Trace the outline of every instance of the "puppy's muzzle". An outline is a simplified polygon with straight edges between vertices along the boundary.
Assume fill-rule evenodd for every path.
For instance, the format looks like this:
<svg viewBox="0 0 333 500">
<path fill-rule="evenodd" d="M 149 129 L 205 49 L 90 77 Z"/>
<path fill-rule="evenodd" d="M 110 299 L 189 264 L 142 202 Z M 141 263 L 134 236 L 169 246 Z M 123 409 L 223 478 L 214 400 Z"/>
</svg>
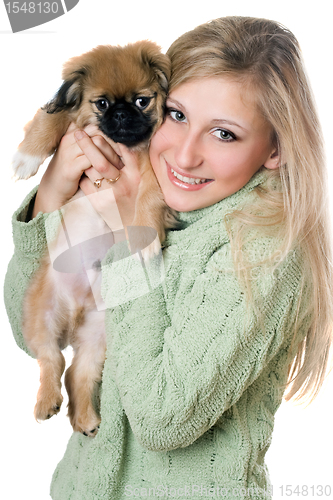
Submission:
<svg viewBox="0 0 333 500">
<path fill-rule="evenodd" d="M 127 113 L 123 110 L 119 110 L 115 112 L 114 111 L 113 118 L 114 120 L 119 122 L 119 125 L 121 125 L 126 122 L 126 120 L 128 117 L 128 113 Z"/>
<path fill-rule="evenodd" d="M 122 143 L 128 147 L 132 147 L 145 141 L 148 140 L 151 135 L 154 124 L 149 115 L 145 115 L 134 105 L 119 103 L 106 111 L 99 119 L 99 126 L 103 133 L 104 133 L 114 141 Z"/>
</svg>

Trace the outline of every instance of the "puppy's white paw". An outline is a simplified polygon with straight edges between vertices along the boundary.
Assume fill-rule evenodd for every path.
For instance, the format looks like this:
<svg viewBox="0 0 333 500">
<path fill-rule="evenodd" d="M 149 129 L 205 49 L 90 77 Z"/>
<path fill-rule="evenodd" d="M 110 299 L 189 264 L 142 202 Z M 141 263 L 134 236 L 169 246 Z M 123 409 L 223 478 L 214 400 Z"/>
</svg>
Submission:
<svg viewBox="0 0 333 500">
<path fill-rule="evenodd" d="M 44 159 L 40 157 L 30 155 L 17 151 L 13 158 L 12 166 L 14 173 L 15 179 L 27 179 L 36 174 L 40 165 L 43 163 Z"/>
<path fill-rule="evenodd" d="M 159 255 L 161 251 L 161 246 L 159 238 L 158 239 L 158 235 L 153 242 L 148 245 L 144 246 L 144 248 L 143 249 L 142 241 L 135 243 L 138 243 L 137 247 L 134 246 L 134 242 L 131 242 L 133 250 L 134 250 L 132 254 L 134 259 L 140 262 L 142 262 L 142 261 L 146 264 L 148 264 L 151 259 L 155 256 Z"/>
<path fill-rule="evenodd" d="M 157 255 L 161 252 L 161 246 L 159 238 L 158 239 L 158 235 L 153 242 L 149 245 L 143 249 L 141 250 L 141 254 L 145 262 L 148 263 L 150 259 Z"/>
</svg>

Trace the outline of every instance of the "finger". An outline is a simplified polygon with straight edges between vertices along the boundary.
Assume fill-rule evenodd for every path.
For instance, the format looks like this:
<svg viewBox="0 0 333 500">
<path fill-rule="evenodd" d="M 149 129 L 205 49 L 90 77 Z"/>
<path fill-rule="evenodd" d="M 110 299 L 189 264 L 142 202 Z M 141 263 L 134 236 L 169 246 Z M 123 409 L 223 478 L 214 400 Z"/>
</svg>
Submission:
<svg viewBox="0 0 333 500">
<path fill-rule="evenodd" d="M 90 182 L 93 187 L 94 185 L 94 191 L 98 190 L 100 191 L 111 187 L 111 186 L 103 176 L 102 178 L 100 174 L 94 167 L 90 167 L 84 171 L 85 176 L 87 177 Z M 98 187 L 94 184 L 97 180 L 101 180 L 100 187 Z"/>
<path fill-rule="evenodd" d="M 124 167 L 124 164 L 118 155 L 106 140 L 100 135 L 98 135 L 91 137 L 91 138 L 93 142 L 100 150 L 110 163 L 120 170 Z"/>
<path fill-rule="evenodd" d="M 78 129 L 73 122 L 69 127 L 66 132 L 62 137 L 60 143 L 64 144 L 67 146 L 66 147 L 75 145 L 78 150 L 80 150 L 80 151 L 82 155 L 82 152 L 77 144 L 75 137 L 75 131 L 80 129 Z"/>
<path fill-rule="evenodd" d="M 91 164 L 87 157 L 84 154 L 77 143 L 74 136 L 74 131 L 62 137 L 60 143 L 54 156 L 59 157 L 61 165 L 64 166 L 70 162 L 73 167 L 75 167 L 75 171 L 83 171 L 91 166 Z"/>
<path fill-rule="evenodd" d="M 78 128 L 76 124 L 73 122 L 71 122 L 67 130 L 67 132 L 71 132 Z"/>
<path fill-rule="evenodd" d="M 119 152 L 118 143 L 116 143 L 102 132 L 97 126 L 93 124 L 89 124 L 83 129 L 90 137 L 97 136 L 103 137 L 104 139 L 111 147 L 116 154 L 119 155 Z"/>
<path fill-rule="evenodd" d="M 79 186 L 85 195 L 87 196 L 96 192 L 96 188 L 95 187 L 89 178 L 85 175 L 83 175 L 79 183 Z"/>
<path fill-rule="evenodd" d="M 118 144 L 114 143 L 111 139 L 104 135 L 96 125 L 90 124 L 83 129 L 91 138 L 95 144 L 100 149 L 110 162 L 120 170 L 124 165 L 122 161 L 120 160 L 119 155 Z"/>
<path fill-rule="evenodd" d="M 74 163 L 75 167 L 75 172 L 79 172 L 83 173 L 89 169 L 91 168 L 91 164 L 89 160 L 84 154 L 81 154 L 77 156 Z M 73 176 L 74 174 L 74 168 L 73 170 Z"/>
<path fill-rule="evenodd" d="M 74 135 L 74 132 L 77 128 L 74 122 L 71 122 L 64 135 L 61 137 L 55 154 L 59 154 L 59 150 L 62 152 L 70 148 L 73 153 L 73 158 L 78 155 L 83 153 L 82 152 L 76 142 Z M 75 149 L 73 151 L 72 148 L 74 145 Z"/>
<path fill-rule="evenodd" d="M 137 173 L 139 172 L 139 168 L 140 158 L 138 153 L 133 151 L 122 144 L 119 144 L 119 150 L 122 162 L 125 166 L 128 173 L 129 172 L 131 171 Z"/>
<path fill-rule="evenodd" d="M 85 127 L 84 126 L 84 130 L 91 138 L 94 135 L 101 134 L 101 132 L 98 127 L 94 124 L 90 124 Z"/>
<path fill-rule="evenodd" d="M 74 134 L 76 140 L 80 148 L 85 155 L 88 159 L 93 167 L 97 170 L 101 177 L 109 178 L 118 175 L 118 169 L 110 163 L 97 146 L 93 142 L 89 136 L 82 130 L 77 130 Z"/>
</svg>

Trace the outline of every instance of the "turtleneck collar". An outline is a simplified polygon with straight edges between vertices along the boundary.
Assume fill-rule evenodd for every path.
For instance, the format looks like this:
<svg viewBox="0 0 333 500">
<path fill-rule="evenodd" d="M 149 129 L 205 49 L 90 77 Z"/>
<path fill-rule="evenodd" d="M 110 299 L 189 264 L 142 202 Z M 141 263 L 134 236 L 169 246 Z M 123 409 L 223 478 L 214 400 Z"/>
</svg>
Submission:
<svg viewBox="0 0 333 500">
<path fill-rule="evenodd" d="M 245 195 L 253 190 L 257 186 L 266 181 L 267 177 L 267 169 L 260 169 L 248 182 L 248 183 L 235 193 L 210 206 L 192 211 L 186 212 L 177 212 L 177 220 L 181 223 L 180 225 L 181 229 L 184 229 L 190 225 L 205 217 L 215 210 L 219 211 L 227 212 L 232 209 L 241 202 Z"/>
</svg>

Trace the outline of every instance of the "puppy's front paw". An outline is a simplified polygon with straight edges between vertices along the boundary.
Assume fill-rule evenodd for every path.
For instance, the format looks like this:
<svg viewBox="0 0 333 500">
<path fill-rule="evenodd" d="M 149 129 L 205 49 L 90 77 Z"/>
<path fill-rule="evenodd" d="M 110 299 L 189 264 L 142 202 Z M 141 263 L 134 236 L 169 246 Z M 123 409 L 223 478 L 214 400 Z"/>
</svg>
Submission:
<svg viewBox="0 0 333 500">
<path fill-rule="evenodd" d="M 17 151 L 13 158 L 12 166 L 14 173 L 15 179 L 27 179 L 36 174 L 40 165 L 45 159 L 40 157 L 31 155 Z"/>
<path fill-rule="evenodd" d="M 151 258 L 160 253 L 161 249 L 161 237 L 156 230 L 151 227 L 145 226 L 137 226 L 133 225 L 133 226 L 128 227 L 129 241 L 131 252 L 134 257 L 139 260 L 143 259 L 147 264 Z"/>
<path fill-rule="evenodd" d="M 37 402 L 35 407 L 34 414 L 37 421 L 41 421 L 46 420 L 50 418 L 59 412 L 62 404 L 63 398 L 60 392 L 55 391 L 55 392 L 46 393 L 42 393 L 38 394 Z"/>
<path fill-rule="evenodd" d="M 159 238 L 157 237 L 154 241 L 144 248 L 139 252 L 136 253 L 136 257 L 140 260 L 140 254 L 144 261 L 144 262 L 148 264 L 150 260 L 161 252 L 161 246 Z"/>
<path fill-rule="evenodd" d="M 92 410 L 90 410 L 84 415 L 77 414 L 77 415 L 70 419 L 74 431 L 80 432 L 86 436 L 90 437 L 94 437 L 97 433 L 100 425 L 101 420 L 96 413 Z"/>
</svg>

